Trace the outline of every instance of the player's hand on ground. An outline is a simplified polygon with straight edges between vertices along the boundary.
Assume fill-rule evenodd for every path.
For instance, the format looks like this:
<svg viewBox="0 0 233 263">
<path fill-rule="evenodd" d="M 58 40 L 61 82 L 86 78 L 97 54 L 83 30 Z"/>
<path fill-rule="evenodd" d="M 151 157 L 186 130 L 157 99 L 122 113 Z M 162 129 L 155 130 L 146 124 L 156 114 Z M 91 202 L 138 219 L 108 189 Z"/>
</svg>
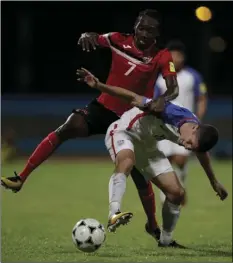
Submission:
<svg viewBox="0 0 233 263">
<path fill-rule="evenodd" d="M 93 32 L 87 32 L 82 34 L 81 35 L 81 36 L 78 41 L 78 45 L 82 45 L 81 46 L 84 52 L 85 51 L 90 52 L 91 49 L 95 50 L 97 45 L 99 45 L 98 42 L 98 34 Z"/>
<path fill-rule="evenodd" d="M 212 186 L 214 190 L 217 194 L 217 196 L 219 196 L 221 200 L 225 200 L 227 198 L 228 194 L 226 190 L 218 181 L 213 181 L 215 182 L 211 182 Z"/>
<path fill-rule="evenodd" d="M 81 82 L 85 82 L 87 84 L 92 88 L 95 88 L 97 85 L 99 81 L 98 78 L 97 78 L 90 72 L 84 68 L 80 68 L 82 69 L 77 69 L 76 73 L 77 77 L 77 80 Z"/>
</svg>

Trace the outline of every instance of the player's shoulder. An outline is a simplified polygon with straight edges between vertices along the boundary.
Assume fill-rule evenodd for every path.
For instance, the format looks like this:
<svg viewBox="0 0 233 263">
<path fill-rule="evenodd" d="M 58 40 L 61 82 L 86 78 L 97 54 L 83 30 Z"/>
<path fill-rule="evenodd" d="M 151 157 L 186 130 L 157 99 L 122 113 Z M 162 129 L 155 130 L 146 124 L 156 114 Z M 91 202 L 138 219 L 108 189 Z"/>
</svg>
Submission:
<svg viewBox="0 0 233 263">
<path fill-rule="evenodd" d="M 163 49 L 159 49 L 157 55 L 158 56 L 161 58 L 165 56 L 169 56 L 168 55 L 170 56 L 171 55 L 170 51 L 166 48 L 161 48 Z"/>
<path fill-rule="evenodd" d="M 144 115 L 144 111 L 143 111 L 137 107 L 134 107 L 132 108 L 123 114 L 123 119 L 129 119 L 127 118 L 133 119 L 138 116 L 142 116 Z"/>
<path fill-rule="evenodd" d="M 138 108 L 138 107 L 134 107 L 130 110 L 132 114 L 133 113 L 135 115 L 142 114 L 144 111 Z"/>
<path fill-rule="evenodd" d="M 158 54 L 162 55 L 161 56 L 165 54 L 166 56 L 166 54 L 170 54 L 170 51 L 166 48 L 161 48 L 160 50 L 159 48 Z"/>
<path fill-rule="evenodd" d="M 184 66 L 186 67 L 182 70 L 187 74 L 189 74 L 195 79 L 201 79 L 202 77 L 203 76 L 199 73 L 201 72 L 199 72 L 195 69 L 189 66 Z"/>
<path fill-rule="evenodd" d="M 181 104 L 177 102 L 167 102 L 165 108 L 164 112 L 169 115 L 170 114 L 172 116 L 178 116 L 190 118 L 197 118 L 195 114 L 191 111 L 185 107 Z"/>
<path fill-rule="evenodd" d="M 169 59 L 171 58 L 171 54 L 169 50 L 166 48 L 157 48 L 156 53 L 155 51 L 154 59 L 152 60 L 156 61 L 160 61 L 161 62 L 168 59 L 169 57 Z"/>
</svg>

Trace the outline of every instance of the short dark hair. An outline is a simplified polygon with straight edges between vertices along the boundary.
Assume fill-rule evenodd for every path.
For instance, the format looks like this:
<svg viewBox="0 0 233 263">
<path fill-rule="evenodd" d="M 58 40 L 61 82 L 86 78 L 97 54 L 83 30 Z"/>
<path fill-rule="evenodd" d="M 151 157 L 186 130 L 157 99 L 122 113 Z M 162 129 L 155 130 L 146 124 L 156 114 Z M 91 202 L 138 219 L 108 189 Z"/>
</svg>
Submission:
<svg viewBox="0 0 233 263">
<path fill-rule="evenodd" d="M 140 12 L 138 16 L 138 18 L 142 17 L 143 16 L 148 16 L 158 21 L 159 25 L 161 21 L 161 19 L 160 15 L 158 11 L 154 9 L 147 9 L 145 10 Z"/>
<path fill-rule="evenodd" d="M 182 41 L 178 40 L 173 40 L 169 42 L 168 42 L 167 46 L 166 46 L 169 51 L 178 51 L 184 54 L 186 53 L 186 49 L 184 43 Z"/>
<path fill-rule="evenodd" d="M 218 141 L 219 136 L 218 131 L 214 126 L 206 124 L 201 124 L 199 127 L 199 133 L 198 144 L 199 144 L 197 152 L 206 152 L 213 148 L 216 144 Z"/>
</svg>

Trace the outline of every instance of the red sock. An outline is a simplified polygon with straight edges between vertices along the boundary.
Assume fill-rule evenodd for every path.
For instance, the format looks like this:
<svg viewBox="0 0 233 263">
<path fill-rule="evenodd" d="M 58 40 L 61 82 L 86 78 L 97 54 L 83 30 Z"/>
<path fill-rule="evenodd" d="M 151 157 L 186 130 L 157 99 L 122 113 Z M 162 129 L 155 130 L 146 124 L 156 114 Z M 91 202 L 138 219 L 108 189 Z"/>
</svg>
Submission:
<svg viewBox="0 0 233 263">
<path fill-rule="evenodd" d="M 141 190 L 138 191 L 141 201 L 143 205 L 144 210 L 147 216 L 148 222 L 151 229 L 154 229 L 158 227 L 158 223 L 157 222 L 155 213 L 156 211 L 155 198 L 153 190 L 152 185 L 149 181 L 147 187 L 148 188 Z"/>
<path fill-rule="evenodd" d="M 27 178 L 35 168 L 39 166 L 42 162 L 46 160 L 57 147 L 59 144 L 59 140 L 55 132 L 52 132 L 39 144 L 28 160 L 28 161 L 25 167 L 21 173 L 18 175 L 21 177 L 22 181 L 25 181 Z"/>
</svg>

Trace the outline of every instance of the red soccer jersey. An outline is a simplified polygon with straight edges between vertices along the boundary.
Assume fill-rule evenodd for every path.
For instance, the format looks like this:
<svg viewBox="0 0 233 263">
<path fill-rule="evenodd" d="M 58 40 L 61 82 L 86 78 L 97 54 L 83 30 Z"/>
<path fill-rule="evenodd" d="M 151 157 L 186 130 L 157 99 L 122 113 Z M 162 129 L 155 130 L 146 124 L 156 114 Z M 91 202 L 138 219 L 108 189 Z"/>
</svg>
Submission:
<svg viewBox="0 0 233 263">
<path fill-rule="evenodd" d="M 118 86 L 132 91 L 138 94 L 151 98 L 153 97 L 155 83 L 160 72 L 164 77 L 168 75 L 176 75 L 174 68 L 173 61 L 170 52 L 166 49 L 158 51 L 153 50 L 149 52 L 142 52 L 135 47 L 132 35 L 128 35 L 115 32 L 102 35 L 99 35 L 98 42 L 100 46 L 109 47 L 112 52 L 112 63 L 110 72 L 106 83 L 113 86 Z M 118 98 L 105 93 L 103 93 L 97 98 L 98 102 L 104 105 L 108 109 L 114 112 L 119 116 L 132 107 Z"/>
</svg>

